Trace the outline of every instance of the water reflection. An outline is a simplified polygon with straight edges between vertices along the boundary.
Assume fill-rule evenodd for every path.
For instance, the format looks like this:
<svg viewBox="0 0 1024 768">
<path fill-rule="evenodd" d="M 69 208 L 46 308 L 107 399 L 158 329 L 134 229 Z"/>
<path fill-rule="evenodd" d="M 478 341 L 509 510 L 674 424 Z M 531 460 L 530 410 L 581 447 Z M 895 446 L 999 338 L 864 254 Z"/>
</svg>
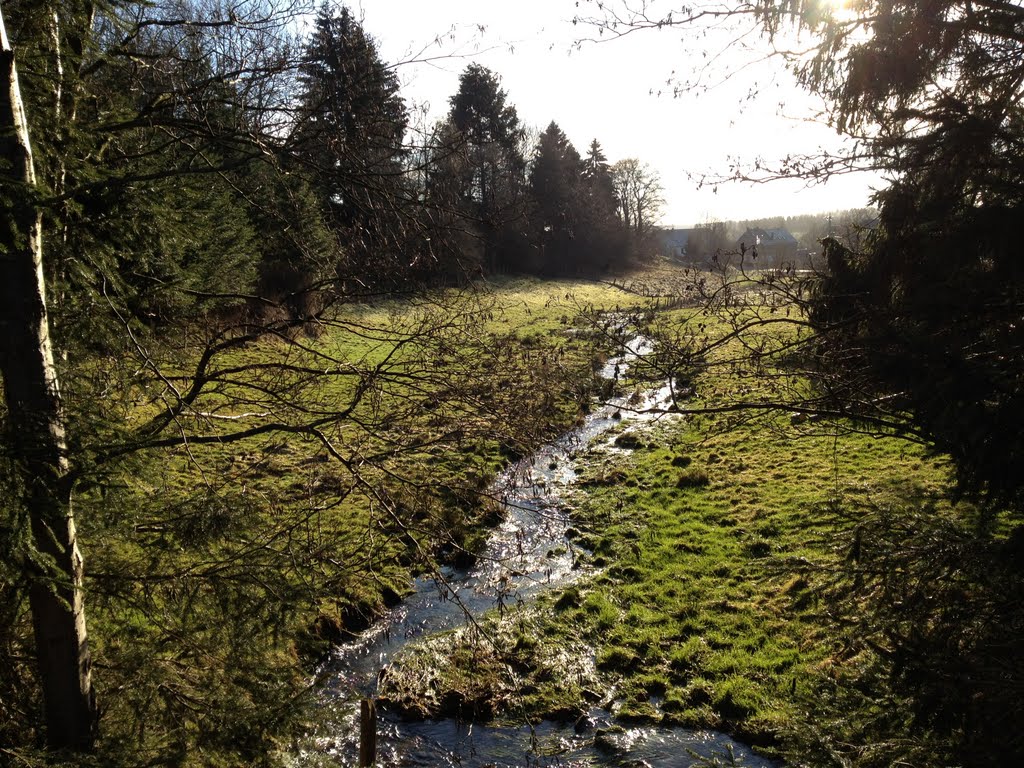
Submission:
<svg viewBox="0 0 1024 768">
<path fill-rule="evenodd" d="M 714 732 L 662 727 L 617 728 L 608 712 L 596 709 L 590 716 L 598 725 L 579 734 L 571 725 L 546 721 L 534 726 L 509 727 L 472 725 L 450 720 L 414 722 L 384 721 L 379 733 L 379 765 L 388 766 L 470 768 L 568 768 L 572 766 L 649 766 L 653 768 L 688 768 L 692 766 L 745 766 L 749 768 L 767 768 L 778 765 L 755 754 L 747 747 Z M 353 760 L 356 744 L 335 745 L 337 758 Z"/>
</svg>

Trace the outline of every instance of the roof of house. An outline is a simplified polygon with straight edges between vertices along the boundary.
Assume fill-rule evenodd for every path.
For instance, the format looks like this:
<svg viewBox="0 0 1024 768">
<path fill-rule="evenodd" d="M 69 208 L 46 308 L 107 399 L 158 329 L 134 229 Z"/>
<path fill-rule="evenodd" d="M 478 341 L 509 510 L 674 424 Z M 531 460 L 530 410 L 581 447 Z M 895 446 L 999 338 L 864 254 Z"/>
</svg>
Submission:
<svg viewBox="0 0 1024 768">
<path fill-rule="evenodd" d="M 784 228 L 774 228 L 770 229 L 756 228 L 748 228 L 744 233 L 737 241 L 737 243 L 742 243 L 750 247 L 768 242 L 787 243 L 797 244 L 796 238 Z"/>
</svg>

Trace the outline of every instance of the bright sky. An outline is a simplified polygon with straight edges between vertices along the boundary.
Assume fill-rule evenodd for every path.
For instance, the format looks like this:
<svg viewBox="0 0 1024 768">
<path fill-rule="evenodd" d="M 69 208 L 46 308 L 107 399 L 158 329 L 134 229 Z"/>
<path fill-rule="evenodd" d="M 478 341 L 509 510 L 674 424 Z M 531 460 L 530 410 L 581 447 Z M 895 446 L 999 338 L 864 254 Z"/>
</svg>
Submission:
<svg viewBox="0 0 1024 768">
<path fill-rule="evenodd" d="M 661 176 L 667 202 L 662 223 L 686 226 L 712 219 L 746 219 L 866 206 L 872 186 L 880 186 L 877 177 L 862 175 L 840 177 L 813 187 L 790 181 L 758 185 L 730 183 L 715 191 L 700 188 L 687 174 L 727 173 L 732 157 L 750 161 L 838 146 L 840 139 L 827 127 L 808 120 L 813 107 L 789 75 L 773 64 L 759 63 L 703 94 L 674 97 L 668 82 L 674 71 L 687 78 L 703 59 L 695 44 L 677 30 L 646 31 L 610 42 L 572 44 L 595 31 L 572 25 L 573 15 L 589 10 L 571 0 L 352 0 L 350 6 L 377 41 L 384 61 L 397 62 L 414 58 L 435 60 L 398 67 L 406 100 L 427 107 L 432 120 L 443 116 L 465 66 L 474 61 L 496 72 L 523 122 L 540 131 L 554 119 L 581 153 L 597 137 L 611 162 L 633 156 L 650 164 Z M 747 97 L 754 86 L 760 89 L 753 99 Z"/>
</svg>

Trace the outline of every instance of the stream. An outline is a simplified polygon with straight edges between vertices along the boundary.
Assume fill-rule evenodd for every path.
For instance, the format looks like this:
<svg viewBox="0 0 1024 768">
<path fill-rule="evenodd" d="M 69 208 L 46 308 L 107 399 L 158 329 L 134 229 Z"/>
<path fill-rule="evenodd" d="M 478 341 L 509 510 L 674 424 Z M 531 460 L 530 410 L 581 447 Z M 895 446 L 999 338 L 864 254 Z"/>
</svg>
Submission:
<svg viewBox="0 0 1024 768">
<path fill-rule="evenodd" d="M 566 537 L 569 516 L 561 509 L 558 490 L 574 484 L 573 455 L 584 447 L 614 443 L 609 433 L 619 424 L 633 424 L 660 417 L 643 411 L 672 402 L 668 385 L 636 395 L 614 399 L 589 415 L 581 426 L 508 468 L 495 482 L 491 492 L 505 504 L 505 519 L 492 533 L 482 557 L 469 569 L 446 568 L 437 577 L 420 577 L 405 600 L 352 642 L 336 647 L 321 673 L 317 730 L 291 758 L 294 766 L 355 765 L 357 761 L 360 699 L 375 696 L 379 673 L 411 642 L 467 624 L 467 615 L 477 617 L 501 604 L 514 605 L 544 590 L 564 587 L 590 571 L 575 566 L 574 547 Z M 582 725 L 549 721 L 521 727 L 463 723 L 454 719 L 408 721 L 385 712 L 379 717 L 377 766 L 444 766 L 474 768 L 533 766 L 649 766 L 653 768 L 724 765 L 766 768 L 777 765 L 723 734 L 672 727 L 618 725 L 611 711 L 593 708 Z M 643 340 L 634 342 L 628 355 L 609 360 L 601 373 L 608 379 L 625 373 L 629 359 L 649 350 Z"/>
</svg>

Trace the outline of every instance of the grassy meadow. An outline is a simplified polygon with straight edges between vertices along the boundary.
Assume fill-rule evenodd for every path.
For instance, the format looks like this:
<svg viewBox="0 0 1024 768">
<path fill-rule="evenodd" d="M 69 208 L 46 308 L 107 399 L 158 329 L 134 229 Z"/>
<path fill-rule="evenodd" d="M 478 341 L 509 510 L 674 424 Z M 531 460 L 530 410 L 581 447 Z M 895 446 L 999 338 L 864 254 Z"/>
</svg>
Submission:
<svg viewBox="0 0 1024 768">
<path fill-rule="evenodd" d="M 401 666 L 434 685 L 433 700 L 453 690 L 475 715 L 512 720 L 575 719 L 597 704 L 611 708 L 621 720 L 721 729 L 795 763 L 815 764 L 854 745 L 905 741 L 914 720 L 904 697 L 891 687 L 891 649 L 871 622 L 888 583 L 879 579 L 880 532 L 912 540 L 932 522 L 968 533 L 979 524 L 976 510 L 949 502 L 952 479 L 946 461 L 909 442 L 787 412 L 719 407 L 807 393 L 800 374 L 770 362 L 804 331 L 785 305 L 756 293 L 713 314 L 681 305 L 686 275 L 665 265 L 612 284 L 578 281 L 505 280 L 483 289 L 344 307 L 313 336 L 267 337 L 211 356 L 201 393 L 160 435 L 187 435 L 108 463 L 102 483 L 82 487 L 76 498 L 86 562 L 90 630 L 104 715 L 104 759 L 111 764 L 163 759 L 182 765 L 264 763 L 317 715 L 308 709 L 310 672 L 329 646 L 359 631 L 406 592 L 412 575 L 471 559 L 497 518 L 488 483 L 502 467 L 577 423 L 605 386 L 593 374 L 615 349 L 599 317 L 632 314 L 661 343 L 617 385 L 625 394 L 672 375 L 683 411 L 635 426 L 625 418 L 617 430 L 630 436 L 597 444 L 575 456 L 579 482 L 561 491 L 571 518 L 570 540 L 583 576 L 571 586 L 483 622 L 481 634 L 441 637 L 407 652 Z M 181 393 L 195 382 L 198 339 L 167 354 L 161 376 L 149 376 L 117 401 L 123 421 L 136 428 L 161 417 L 172 387 Z M 750 319 L 770 321 L 738 339 L 730 332 Z M 892 753 L 880 748 L 873 764 L 884 765 Z"/>
<path fill-rule="evenodd" d="M 751 364 L 750 350 L 783 351 L 804 331 L 785 305 L 762 301 L 721 313 L 679 308 L 647 316 L 660 339 L 690 340 L 703 350 L 695 379 L 684 368 L 696 360 L 657 345 L 648 366 L 640 365 L 623 388 L 644 388 L 669 372 L 694 391 L 680 408 L 694 412 L 631 425 L 626 417 L 615 435 L 576 456 L 577 484 L 564 492 L 572 520 L 571 542 L 587 575 L 569 587 L 519 611 L 492 616 L 483 633 L 463 632 L 408 654 L 397 684 L 407 706 L 417 677 L 457 692 L 464 709 L 514 720 L 547 717 L 575 719 L 600 703 L 623 721 L 724 730 L 794 764 L 842 763 L 853 749 L 863 764 L 888 764 L 892 754 L 920 751 L 926 764 L 942 745 L 909 746 L 913 717 L 908 701 L 888 685 L 893 663 L 882 632 L 871 626 L 875 598 L 885 590 L 881 534 L 911 537 L 934 522 L 968 533 L 978 528 L 977 510 L 950 502 L 953 479 L 948 461 L 909 441 L 798 413 L 716 407 L 807 396 L 806 381 L 785 367 Z M 632 285 L 656 286 L 660 276 L 647 274 Z M 753 321 L 761 325 L 735 339 L 732 331 Z"/>
<path fill-rule="evenodd" d="M 112 441 L 94 448 L 96 454 L 143 433 L 152 446 L 100 461 L 76 494 L 98 697 L 103 703 L 104 758 L 127 763 L 155 758 L 189 765 L 266 760 L 289 734 L 302 729 L 311 670 L 329 646 L 360 630 L 407 589 L 412 575 L 471 558 L 495 517 L 485 492 L 491 479 L 507 462 L 571 426 L 593 394 L 595 365 L 608 353 L 603 340 L 587 332 L 589 315 L 633 300 L 621 291 L 598 283 L 509 280 L 477 289 L 342 307 L 311 335 L 270 334 L 241 345 L 203 329 L 187 330 L 179 344 L 149 351 L 130 390 L 107 394 L 106 429 Z M 145 431 L 193 390 L 199 393 L 173 415 L 155 438 Z"/>
</svg>

